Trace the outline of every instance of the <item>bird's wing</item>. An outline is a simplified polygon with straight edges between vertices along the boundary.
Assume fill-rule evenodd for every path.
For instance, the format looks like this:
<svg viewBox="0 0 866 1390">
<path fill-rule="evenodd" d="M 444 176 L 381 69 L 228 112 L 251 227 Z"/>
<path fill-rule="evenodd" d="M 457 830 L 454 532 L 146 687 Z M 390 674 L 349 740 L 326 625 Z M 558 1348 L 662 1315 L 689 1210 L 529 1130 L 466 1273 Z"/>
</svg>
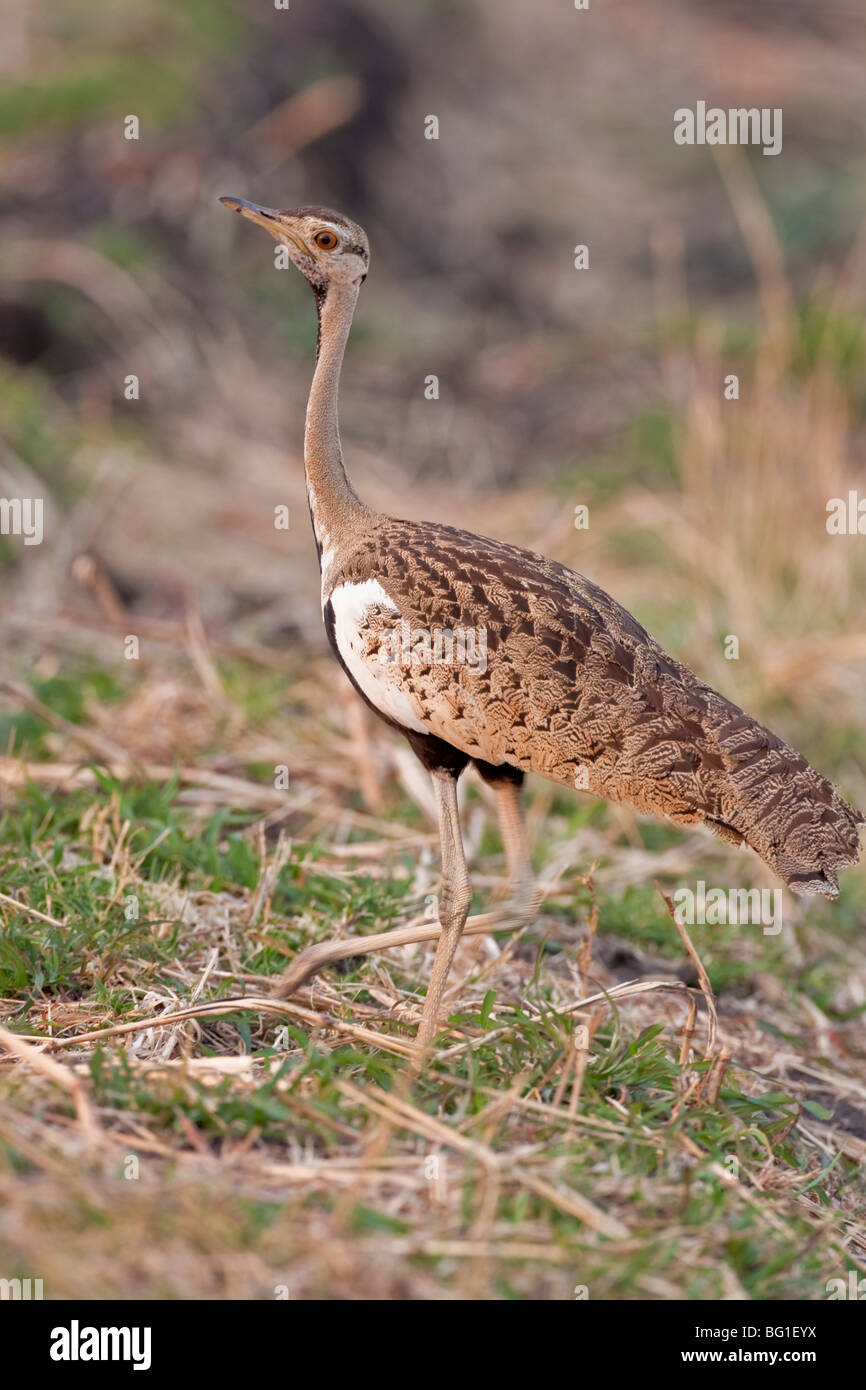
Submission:
<svg viewBox="0 0 866 1390">
<path fill-rule="evenodd" d="M 521 549 L 446 526 L 381 518 L 341 564 L 330 594 L 343 662 L 369 701 L 397 726 L 432 733 L 473 757 L 514 766 L 683 823 L 705 821 L 728 839 L 747 841 L 795 891 L 835 892 L 835 868 L 858 860 L 860 815 L 791 747 L 672 658 L 623 607 L 592 582 L 556 562 Z"/>
</svg>

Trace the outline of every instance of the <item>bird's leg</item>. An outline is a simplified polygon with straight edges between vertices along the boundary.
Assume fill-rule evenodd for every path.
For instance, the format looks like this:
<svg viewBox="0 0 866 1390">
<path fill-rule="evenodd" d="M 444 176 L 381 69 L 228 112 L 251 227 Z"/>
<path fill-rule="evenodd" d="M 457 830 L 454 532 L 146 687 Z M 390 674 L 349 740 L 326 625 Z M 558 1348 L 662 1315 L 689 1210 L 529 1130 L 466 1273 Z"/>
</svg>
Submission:
<svg viewBox="0 0 866 1390">
<path fill-rule="evenodd" d="M 316 944 L 299 953 L 287 971 L 274 984 L 275 997 L 288 997 L 327 964 L 349 956 L 408 943 L 436 939 L 437 948 L 417 1040 L 419 1065 L 436 1034 L 440 1008 L 448 974 L 468 916 L 471 894 L 461 834 L 457 801 L 457 782 L 470 757 L 433 735 L 407 732 L 408 741 L 421 762 L 431 774 L 441 847 L 442 883 L 436 922 L 425 918 L 374 937 Z"/>
<path fill-rule="evenodd" d="M 532 921 L 537 914 L 542 900 L 542 892 L 535 878 L 521 800 L 520 782 L 509 779 L 489 781 L 495 794 L 500 831 L 505 852 L 507 873 L 506 902 L 494 913 L 497 917 L 501 914 L 502 924 L 515 929 Z"/>
<path fill-rule="evenodd" d="M 457 777 L 450 771 L 432 770 L 432 778 L 437 810 L 442 860 L 442 886 L 439 898 L 440 934 L 417 1039 L 419 1049 L 425 1050 L 435 1039 L 446 982 L 468 914 L 472 896 L 466 864 L 459 819 L 457 796 Z"/>
<path fill-rule="evenodd" d="M 534 876 L 520 798 L 521 778 L 506 778 L 492 775 L 494 770 L 486 765 L 479 771 L 495 792 L 500 830 L 506 857 L 507 879 L 504 901 L 491 910 L 470 918 L 461 917 L 461 927 L 448 959 L 449 968 L 460 936 L 517 931 L 535 920 L 544 895 Z M 325 967 L 343 959 L 399 946 L 433 940 L 440 942 L 447 938 L 448 904 L 443 890 L 438 923 L 421 917 L 406 926 L 391 929 L 373 936 L 318 943 L 299 952 L 286 972 L 273 983 L 273 994 L 279 998 L 289 997 Z M 457 764 L 449 773 L 431 768 L 439 811 L 444 883 L 451 882 L 446 866 L 445 836 L 441 829 L 443 805 L 449 794 L 447 787 L 440 796 L 437 778 L 454 784 L 450 791 L 455 800 L 453 821 L 457 835 L 456 863 L 461 866 L 457 881 L 467 885 L 464 891 L 468 901 L 468 883 L 456 810 L 456 779 L 461 769 Z M 448 968 L 443 968 L 443 989 Z M 433 987 L 432 978 L 428 1001 Z"/>
<path fill-rule="evenodd" d="M 518 930 L 536 917 L 544 896 L 535 879 L 521 801 L 521 790 L 524 780 L 524 772 L 506 764 L 494 765 L 480 759 L 474 759 L 476 770 L 495 795 L 500 832 L 506 857 L 507 879 L 504 902 L 485 915 L 490 923 L 489 930 Z"/>
</svg>

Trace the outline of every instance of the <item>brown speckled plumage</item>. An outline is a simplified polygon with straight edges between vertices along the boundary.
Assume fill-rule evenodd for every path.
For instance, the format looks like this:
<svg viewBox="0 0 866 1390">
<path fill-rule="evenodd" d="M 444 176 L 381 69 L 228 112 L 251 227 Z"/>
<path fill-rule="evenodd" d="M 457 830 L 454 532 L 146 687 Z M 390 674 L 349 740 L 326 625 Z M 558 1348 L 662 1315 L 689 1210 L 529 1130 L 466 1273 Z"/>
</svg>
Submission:
<svg viewBox="0 0 866 1390">
<path fill-rule="evenodd" d="M 583 768 L 582 785 L 595 794 L 685 824 L 703 821 L 728 840 L 747 842 L 794 891 L 836 894 L 836 869 L 858 860 L 860 815 L 795 750 L 668 655 L 632 615 L 595 584 L 554 561 L 508 545 L 445 526 L 378 517 L 333 574 L 330 587 L 377 578 L 413 630 L 486 628 L 487 670 L 466 664 L 394 663 L 392 643 L 381 640 L 399 629 L 399 619 L 385 606 L 371 611 L 367 639 L 369 658 L 408 693 L 433 734 L 469 754 L 495 764 L 504 762 L 573 787 Z"/>
</svg>

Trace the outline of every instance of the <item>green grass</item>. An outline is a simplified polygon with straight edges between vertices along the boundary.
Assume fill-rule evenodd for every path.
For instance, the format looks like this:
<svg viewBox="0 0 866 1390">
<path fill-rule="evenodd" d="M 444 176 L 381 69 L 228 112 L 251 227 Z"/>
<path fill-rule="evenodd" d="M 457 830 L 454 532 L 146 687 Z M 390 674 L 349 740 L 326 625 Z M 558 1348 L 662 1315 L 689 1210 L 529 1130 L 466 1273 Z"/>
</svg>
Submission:
<svg viewBox="0 0 866 1390">
<path fill-rule="evenodd" d="M 711 1066 L 699 1054 L 682 1066 L 679 1037 L 657 993 L 635 1008 L 617 1000 L 591 1018 L 566 1012 L 577 988 L 568 970 L 594 904 L 587 888 L 566 883 L 525 937 L 516 978 L 505 936 L 500 964 L 478 955 L 453 1003 L 444 1044 L 458 1047 L 409 1083 L 400 1049 L 407 1029 L 388 998 L 416 1011 L 424 989 L 420 951 L 355 956 L 319 976 L 284 1018 L 228 1004 L 226 1014 L 174 1026 L 175 1038 L 158 1028 L 142 1049 L 111 1038 L 57 1055 L 81 1077 L 107 1139 L 97 1157 L 69 1144 L 77 1126 L 74 1097 L 25 1066 L 6 1073 L 0 1105 L 0 1181 L 17 1182 L 31 1217 L 25 1233 L 0 1227 L 4 1269 L 44 1269 L 55 1292 L 82 1297 L 84 1272 L 112 1265 L 112 1297 L 216 1297 L 213 1265 L 246 1251 L 239 1296 L 266 1297 L 287 1281 L 294 1297 L 340 1297 L 341 1281 L 365 1266 L 368 1297 L 429 1296 L 437 1289 L 469 1297 L 568 1298 L 583 1284 L 594 1298 L 688 1298 L 817 1299 L 850 1264 L 847 1241 L 863 1205 L 862 1172 L 851 1153 L 816 1148 L 810 1130 L 829 1121 L 838 1099 L 832 1080 L 785 1083 L 762 1075 L 779 1046 L 807 1057 L 802 1011 L 756 989 L 755 976 L 782 980 L 793 998 L 806 997 L 840 1030 L 858 1026 L 858 1008 L 838 1009 L 834 1001 L 850 970 L 857 909 L 833 917 L 833 934 L 798 926 L 802 960 L 793 968 L 788 940 L 698 927 L 691 932 L 726 1014 L 756 1002 L 746 1060 L 729 1063 L 717 1100 L 696 1088 Z M 332 855 L 330 835 L 293 828 L 292 855 L 274 883 L 266 923 L 250 925 L 246 909 L 262 868 L 253 814 L 224 805 L 204 815 L 184 804 L 180 783 L 119 781 L 97 768 L 96 785 L 58 796 L 30 784 L 0 818 L 0 874 L 5 894 L 58 922 L 0 903 L 0 993 L 8 1027 L 20 1032 L 71 1034 L 184 1006 L 208 962 L 217 964 L 201 999 L 229 1000 L 258 991 L 311 941 L 384 929 L 419 910 L 414 855 L 399 848 L 373 869 Z M 689 964 L 653 883 L 596 893 L 599 941 L 627 944 L 665 976 Z M 92 702 L 124 698 L 116 678 L 86 666 L 58 672 L 34 686 L 40 699 L 67 720 L 86 723 Z M 628 846 L 598 803 L 557 794 L 549 810 L 549 847 L 589 832 L 607 835 L 610 865 Z M 239 665 L 229 672 L 231 691 L 267 719 L 284 699 L 269 676 L 260 685 Z M 562 1079 L 580 1021 L 595 1024 L 577 1108 L 570 1114 L 573 1079 Z M 625 1226 L 629 1235 L 611 1240 L 575 1218 L 568 1205 L 573 1191 Z M 9 715 L 18 751 L 39 763 L 48 731 L 37 719 Z M 678 842 L 675 829 L 640 821 L 643 847 L 659 853 Z M 499 840 L 488 828 L 480 845 L 481 868 L 496 876 Z M 388 820 L 417 825 L 417 811 L 397 799 L 387 809 Z M 434 1198 L 424 1163 L 444 1159 L 445 1183 Z M 339 1033 L 357 1024 L 379 1034 L 379 1047 Z M 383 1133 L 381 1107 L 408 1103 Z M 143 1274 L 136 1249 L 143 1242 L 153 1256 Z M 591 980 L 614 983 L 599 962 Z M 735 1043 L 746 1024 L 726 1025 Z"/>
</svg>

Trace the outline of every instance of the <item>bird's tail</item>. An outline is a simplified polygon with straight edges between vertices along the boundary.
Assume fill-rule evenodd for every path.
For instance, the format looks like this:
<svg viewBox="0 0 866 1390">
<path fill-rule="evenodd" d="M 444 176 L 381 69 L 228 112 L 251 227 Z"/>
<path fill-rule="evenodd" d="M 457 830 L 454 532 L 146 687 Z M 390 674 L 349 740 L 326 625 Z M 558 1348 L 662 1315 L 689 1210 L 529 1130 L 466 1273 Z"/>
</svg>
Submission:
<svg viewBox="0 0 866 1390">
<path fill-rule="evenodd" d="M 707 815 L 706 822 L 726 839 L 746 841 L 792 891 L 802 894 L 821 894 L 833 898 L 839 894 L 837 870 L 857 863 L 861 849 L 858 826 L 864 823 L 864 815 L 850 803 L 796 751 L 770 731 L 743 714 L 743 725 L 716 732 L 727 769 L 719 816 Z"/>
</svg>

